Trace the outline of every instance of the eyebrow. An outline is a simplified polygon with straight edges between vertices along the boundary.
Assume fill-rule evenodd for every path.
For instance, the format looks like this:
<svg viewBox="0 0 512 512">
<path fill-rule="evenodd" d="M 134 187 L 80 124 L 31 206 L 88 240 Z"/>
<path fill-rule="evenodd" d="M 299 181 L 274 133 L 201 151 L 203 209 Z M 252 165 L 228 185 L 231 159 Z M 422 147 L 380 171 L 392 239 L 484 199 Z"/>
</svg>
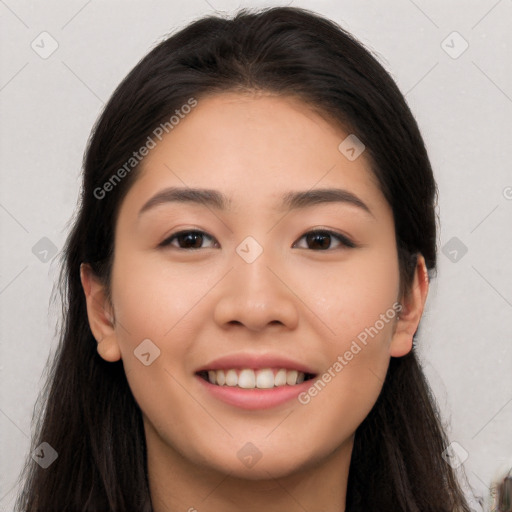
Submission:
<svg viewBox="0 0 512 512">
<path fill-rule="evenodd" d="M 143 206 L 139 212 L 139 217 L 145 212 L 159 205 L 172 202 L 186 202 L 205 205 L 218 210 L 229 210 L 232 204 L 231 199 L 220 192 L 212 189 L 195 188 L 169 187 L 159 192 L 149 199 Z M 303 209 L 314 205 L 326 203 L 345 203 L 359 208 L 372 216 L 374 216 L 369 207 L 358 197 L 348 190 L 336 188 L 325 188 L 305 191 L 292 191 L 285 193 L 282 197 L 281 209 L 286 210 Z"/>
</svg>

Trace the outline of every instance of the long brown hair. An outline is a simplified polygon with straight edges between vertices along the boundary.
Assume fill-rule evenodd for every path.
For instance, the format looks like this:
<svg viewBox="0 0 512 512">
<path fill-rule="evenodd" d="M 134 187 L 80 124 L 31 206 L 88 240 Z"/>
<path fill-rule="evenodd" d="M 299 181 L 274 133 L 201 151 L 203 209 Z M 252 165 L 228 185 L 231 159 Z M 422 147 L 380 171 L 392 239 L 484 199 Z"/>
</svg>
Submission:
<svg viewBox="0 0 512 512">
<path fill-rule="evenodd" d="M 402 291 L 409 291 L 418 254 L 424 255 L 431 278 L 436 266 L 436 186 L 425 146 L 415 120 L 394 81 L 369 51 L 337 24 L 305 9 L 278 6 L 256 12 L 241 10 L 232 19 L 210 16 L 197 20 L 160 43 L 141 60 L 116 89 L 94 127 L 85 155 L 80 205 L 64 250 L 60 282 L 62 298 L 63 318 L 60 341 L 55 355 L 50 355 L 47 383 L 39 398 L 32 449 L 45 441 L 58 452 L 58 459 L 46 470 L 27 457 L 23 489 L 16 502 L 16 511 L 150 512 L 152 508 L 147 478 L 146 449 L 141 412 L 129 388 L 121 362 L 107 363 L 96 352 L 96 342 L 88 324 L 85 299 L 79 276 L 80 263 L 87 261 L 108 286 L 110 280 L 114 239 L 114 226 L 121 202 L 137 176 L 137 165 L 103 197 L 97 192 L 164 121 L 190 99 L 227 91 L 267 91 L 285 96 L 297 96 L 321 114 L 348 129 L 365 144 L 374 174 L 394 214 Z M 435 403 L 414 350 L 403 358 L 392 358 L 382 391 L 373 409 L 356 431 L 347 488 L 346 511 L 441 512 L 470 511 L 452 469 L 441 456 L 448 444 Z"/>
</svg>

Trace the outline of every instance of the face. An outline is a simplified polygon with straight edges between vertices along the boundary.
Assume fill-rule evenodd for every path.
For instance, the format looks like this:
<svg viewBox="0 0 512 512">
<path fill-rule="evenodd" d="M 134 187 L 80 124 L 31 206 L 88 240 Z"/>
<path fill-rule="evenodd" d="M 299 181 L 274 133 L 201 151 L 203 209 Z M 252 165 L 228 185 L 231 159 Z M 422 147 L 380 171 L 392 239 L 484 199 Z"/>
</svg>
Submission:
<svg viewBox="0 0 512 512">
<path fill-rule="evenodd" d="M 399 271 L 392 211 L 378 187 L 364 152 L 355 161 L 337 148 L 348 135 L 295 99 L 226 93 L 199 100 L 197 107 L 151 150 L 121 206 L 116 226 L 114 263 L 111 283 L 114 326 L 97 348 L 106 360 L 122 359 L 131 390 L 142 411 L 149 452 L 155 456 L 252 479 L 281 476 L 317 465 L 339 454 L 349 455 L 355 430 L 373 406 L 382 387 L 390 356 L 401 356 L 411 348 L 397 333 Z M 216 194 L 196 200 L 190 194 L 191 189 L 206 189 Z M 180 188 L 189 197 L 169 194 L 171 188 Z"/>
</svg>

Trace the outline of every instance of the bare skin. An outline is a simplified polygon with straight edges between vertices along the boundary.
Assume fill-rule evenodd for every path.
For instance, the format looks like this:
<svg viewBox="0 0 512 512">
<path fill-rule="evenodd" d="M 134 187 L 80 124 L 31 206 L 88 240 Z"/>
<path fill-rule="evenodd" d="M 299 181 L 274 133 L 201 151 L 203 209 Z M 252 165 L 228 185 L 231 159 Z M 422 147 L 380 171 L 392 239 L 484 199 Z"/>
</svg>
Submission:
<svg viewBox="0 0 512 512">
<path fill-rule="evenodd" d="M 105 288 L 86 264 L 80 269 L 91 329 L 98 343 L 98 353 L 107 361 L 123 360 L 128 382 L 143 415 L 148 451 L 149 482 L 154 511 L 269 511 L 344 511 L 354 432 L 367 415 L 378 397 L 391 357 L 400 357 L 410 352 L 429 289 L 424 259 L 419 256 L 410 296 L 399 297 L 399 274 L 393 214 L 369 169 L 365 154 L 351 162 L 337 148 L 347 135 L 296 99 L 262 95 L 226 93 L 199 100 L 199 105 L 148 153 L 140 174 L 123 201 L 116 225 L 111 304 L 107 301 Z M 391 318 L 368 341 L 318 393 L 301 403 L 297 398 L 263 410 L 246 410 L 223 402 L 208 392 L 195 371 L 222 355 L 241 354 L 283 356 L 313 369 L 317 380 L 349 350 L 357 336 L 376 323 L 386 311 Z M 202 188 L 218 190 L 232 201 L 226 210 L 191 202 L 163 202 L 139 213 L 148 200 L 167 187 Z M 370 211 L 349 202 L 323 202 L 292 210 L 281 207 L 281 195 L 291 191 L 306 191 L 328 188 L 344 189 L 358 197 Z M 161 354 L 147 367 L 133 353 L 145 338 L 159 348 Z M 264 251 L 249 264 L 235 249 L 250 235 Z M 320 228 L 346 236 L 356 247 L 346 246 L 333 235 L 313 242 L 304 235 Z M 206 233 L 195 244 L 175 237 L 166 247 L 159 244 L 183 229 Z M 254 465 L 245 464 L 239 452 L 251 442 L 261 457 Z M 399 300 L 402 304 L 399 318 L 388 313 Z"/>
</svg>

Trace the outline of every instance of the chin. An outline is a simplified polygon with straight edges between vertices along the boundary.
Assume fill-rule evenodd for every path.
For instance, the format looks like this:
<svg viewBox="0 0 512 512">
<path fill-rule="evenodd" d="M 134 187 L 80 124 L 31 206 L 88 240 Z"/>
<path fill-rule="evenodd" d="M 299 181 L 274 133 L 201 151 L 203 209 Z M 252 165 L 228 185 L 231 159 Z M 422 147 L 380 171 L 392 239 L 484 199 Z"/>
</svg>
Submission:
<svg viewBox="0 0 512 512">
<path fill-rule="evenodd" d="M 253 481 L 265 481 L 284 478 L 300 472 L 303 468 L 303 463 L 295 460 L 278 461 L 271 457 L 264 461 L 262 457 L 254 466 L 250 467 L 240 463 L 231 463 L 223 468 L 222 471 L 229 474 L 230 478 Z"/>
<path fill-rule="evenodd" d="M 291 476 L 313 467 L 317 464 L 318 460 L 322 459 L 325 455 L 319 452 L 317 456 L 297 449 L 297 445 L 291 446 L 285 450 L 268 446 L 258 450 L 252 443 L 248 442 L 235 450 L 230 447 L 222 450 L 210 452 L 202 463 L 215 471 L 228 475 L 232 478 L 245 480 L 258 481 L 271 480 Z"/>
</svg>

